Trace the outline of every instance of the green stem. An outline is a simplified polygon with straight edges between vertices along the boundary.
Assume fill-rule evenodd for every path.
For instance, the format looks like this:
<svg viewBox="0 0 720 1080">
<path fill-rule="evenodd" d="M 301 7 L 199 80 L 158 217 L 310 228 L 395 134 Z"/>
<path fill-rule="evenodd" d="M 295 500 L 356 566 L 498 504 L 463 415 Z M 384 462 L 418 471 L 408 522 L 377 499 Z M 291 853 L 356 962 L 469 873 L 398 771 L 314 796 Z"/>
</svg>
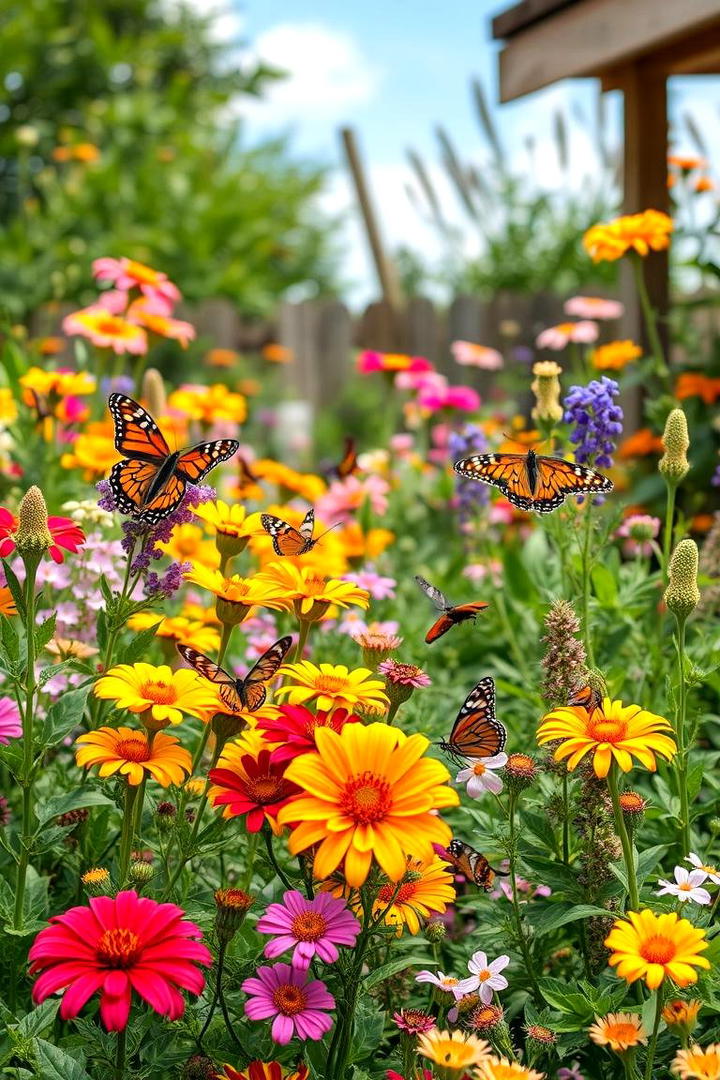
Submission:
<svg viewBox="0 0 720 1080">
<path fill-rule="evenodd" d="M 192 848 L 197 838 L 201 821 L 208 804 L 208 793 L 211 785 L 211 781 L 208 775 L 201 798 L 191 833 L 191 840 L 190 847 Z M 215 767 L 221 754 L 223 747 L 223 743 L 220 739 L 216 737 L 216 743 L 208 771 L 211 772 Z M 207 724 L 207 731 L 210 731 L 210 724 Z"/>
<path fill-rule="evenodd" d="M 653 1080 L 653 1067 L 660 1023 L 663 1005 L 663 984 L 661 983 L 656 992 L 656 1008 L 653 1029 L 651 1039 L 648 1050 L 648 1054 L 645 1073 L 645 1080 Z"/>
<path fill-rule="evenodd" d="M 515 813 L 516 805 L 516 794 L 511 794 L 509 802 L 509 831 L 510 847 L 509 854 L 512 906 L 515 919 L 519 947 L 522 954 L 527 976 L 537 1005 L 542 1008 L 543 1000 L 536 978 L 527 940 L 525 936 L 518 896 L 516 865 L 517 857 Z"/>
<path fill-rule="evenodd" d="M 395 701 L 390 704 L 385 722 L 388 726 L 392 726 L 395 718 L 399 710 L 401 702 Z"/>
<path fill-rule="evenodd" d="M 299 619 L 299 632 L 297 646 L 293 662 L 297 663 L 302 660 L 304 649 L 307 642 L 312 624 L 312 622 L 306 619 Z"/>
<path fill-rule="evenodd" d="M 562 850 L 563 864 L 569 865 L 569 781 L 567 768 L 563 771 L 562 782 L 563 814 L 562 831 Z"/>
<path fill-rule="evenodd" d="M 345 984 L 345 993 L 342 1004 L 342 1010 L 338 1011 L 336 1022 L 337 1026 L 328 1057 L 328 1080 L 345 1080 L 347 1062 L 350 1051 L 355 1020 L 356 1004 L 361 980 L 362 968 L 369 939 L 369 935 L 363 931 L 358 940 L 353 967 L 349 978 Z"/>
<path fill-rule="evenodd" d="M 114 1080 L 124 1080 L 125 1074 L 126 1054 L 127 1032 L 127 1026 L 124 1029 L 118 1032 L 117 1039 L 116 1060 L 114 1074 L 115 1072 Z"/>
<path fill-rule="evenodd" d="M 495 597 L 495 607 L 498 613 L 502 625 L 507 637 L 509 646 L 518 669 L 523 675 L 528 684 L 533 684 L 534 677 L 527 664 L 525 655 L 519 644 L 513 625 L 509 617 L 504 597 L 501 591 L 498 591 Z"/>
<path fill-rule="evenodd" d="M 616 766 L 613 761 L 607 779 L 612 801 L 616 832 L 620 839 L 621 843 L 628 882 L 628 891 L 631 910 L 639 912 L 639 896 L 634 858 L 631 841 L 625 823 L 619 800 Z"/>
<path fill-rule="evenodd" d="M 264 836 L 268 857 L 277 875 L 284 884 L 287 889 L 294 889 L 293 883 L 289 879 L 280 866 L 275 855 L 272 844 L 272 831 L 268 825 L 264 823 L 262 831 Z"/>
<path fill-rule="evenodd" d="M 676 625 L 677 629 L 676 642 L 678 665 L 679 691 L 678 707 L 676 712 L 675 733 L 678 747 L 677 764 L 677 777 L 680 802 L 681 832 L 682 851 L 684 855 L 691 850 L 691 837 L 689 803 L 687 785 L 687 775 L 689 748 L 686 737 L 687 687 L 685 673 L 685 618 L 676 616 Z"/>
<path fill-rule="evenodd" d="M 217 966 L 215 988 L 213 997 L 208 1014 L 202 1029 L 197 1039 L 197 1045 L 202 1050 L 202 1040 L 210 1025 L 219 1001 L 220 996 L 225 957 L 226 943 L 222 943 L 219 948 Z"/>
<path fill-rule="evenodd" d="M 195 774 L 199 767 L 212 730 L 210 723 L 206 723 L 202 736 L 194 755 L 192 763 L 192 771 L 191 776 Z"/>
<path fill-rule="evenodd" d="M 119 886 L 123 887 L 127 879 L 134 832 L 135 816 L 134 812 L 135 804 L 138 794 L 138 787 L 127 784 L 126 788 L 120 845 L 119 868 Z"/>
<path fill-rule="evenodd" d="M 21 929 L 24 921 L 24 905 L 26 882 L 33 836 L 33 799 L 34 717 L 36 685 L 35 676 L 35 584 L 40 555 L 30 555 L 24 560 L 26 572 L 24 591 L 26 609 L 25 620 L 26 642 L 25 701 L 23 718 L 22 815 L 22 824 L 16 882 L 14 917 L 14 929 Z"/>
<path fill-rule="evenodd" d="M 218 656 L 217 664 L 221 665 L 228 647 L 234 627 L 234 624 L 222 623 L 222 630 L 221 639 Z"/>
<path fill-rule="evenodd" d="M 634 253 L 631 258 L 638 295 L 647 332 L 649 345 L 655 361 L 657 374 L 666 381 L 670 374 L 658 330 L 657 317 L 650 300 L 645 280 L 642 257 Z"/>
<path fill-rule="evenodd" d="M 590 667 L 594 667 L 594 657 L 590 627 L 589 608 L 590 590 L 592 520 L 591 512 L 592 508 L 592 501 L 589 496 L 584 514 L 584 529 L 581 553 L 582 564 L 583 638 L 587 660 Z"/>
<path fill-rule="evenodd" d="M 240 887 L 245 891 L 248 891 L 252 883 L 255 859 L 259 837 L 259 833 L 248 833 L 248 841 L 246 853 L 246 868 L 243 882 Z"/>
<path fill-rule="evenodd" d="M 664 529 L 663 558 L 662 569 L 665 582 L 668 580 L 668 570 L 671 552 L 673 532 L 674 513 L 677 485 L 673 483 L 667 483 L 667 490 L 666 512 Z"/>
</svg>

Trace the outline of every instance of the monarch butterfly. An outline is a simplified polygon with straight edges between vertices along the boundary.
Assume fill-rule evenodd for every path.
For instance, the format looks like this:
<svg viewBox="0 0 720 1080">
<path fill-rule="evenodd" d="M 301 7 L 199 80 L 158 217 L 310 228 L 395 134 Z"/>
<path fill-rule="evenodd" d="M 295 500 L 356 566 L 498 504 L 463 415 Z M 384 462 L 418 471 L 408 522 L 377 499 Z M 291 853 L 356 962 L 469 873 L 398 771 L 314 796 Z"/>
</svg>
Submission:
<svg viewBox="0 0 720 1080">
<path fill-rule="evenodd" d="M 463 874 L 467 879 L 486 891 L 491 889 L 496 875 L 507 876 L 502 872 L 491 866 L 486 857 L 461 840 L 454 838 L 447 847 L 448 859 L 457 871 Z"/>
<path fill-rule="evenodd" d="M 285 636 L 275 642 L 259 659 L 244 678 L 237 678 L 231 675 L 205 655 L 189 646 L 177 643 L 177 648 L 181 656 L 203 677 L 218 685 L 220 697 L 225 705 L 233 712 L 256 712 L 266 700 L 266 688 L 264 684 L 273 678 L 284 659 L 292 643 L 291 636 Z"/>
<path fill-rule="evenodd" d="M 493 679 L 485 676 L 471 691 L 459 711 L 448 739 L 439 743 L 441 749 L 457 761 L 468 758 L 475 759 L 492 757 L 503 750 L 506 740 L 506 728 L 495 718 L 495 688 Z"/>
<path fill-rule="evenodd" d="M 241 489 L 258 483 L 258 477 L 254 474 L 245 458 L 241 456 L 237 456 L 238 476 L 238 484 Z"/>
<path fill-rule="evenodd" d="M 358 465 L 356 447 L 356 442 L 352 437 L 346 436 L 343 457 L 334 469 L 335 475 L 340 479 L 344 479 L 352 475 L 357 471 Z"/>
<path fill-rule="evenodd" d="M 425 637 L 425 642 L 429 644 L 434 642 L 454 626 L 468 620 L 474 620 L 477 614 L 489 606 L 487 602 L 478 601 L 455 606 L 448 599 L 440 590 L 426 581 L 423 577 L 416 575 L 415 580 L 420 588 L 442 614 L 428 631 Z"/>
<path fill-rule="evenodd" d="M 514 506 L 521 510 L 547 513 L 559 507 L 568 496 L 611 491 L 614 485 L 609 478 L 589 468 L 558 458 L 538 455 L 531 448 L 526 455 L 505 453 L 474 455 L 454 463 L 453 469 L 462 476 L 495 486 L 499 489 Z"/>
<path fill-rule="evenodd" d="M 116 505 L 121 513 L 132 515 L 152 526 L 167 516 L 181 503 L 187 483 L 199 483 L 212 468 L 233 456 L 239 448 L 239 442 L 229 439 L 201 443 L 187 450 L 171 452 L 165 438 L 149 413 L 134 400 L 122 394 L 114 393 L 109 396 L 108 406 L 115 425 L 115 448 L 126 456 L 112 467 L 109 481 Z"/>
<path fill-rule="evenodd" d="M 585 709 L 589 716 L 602 707 L 602 695 L 598 690 L 586 685 L 575 688 L 567 703 L 569 707 L 581 707 Z"/>
<path fill-rule="evenodd" d="M 266 532 L 271 536 L 275 553 L 280 556 L 300 556 L 310 551 L 325 534 L 338 526 L 334 525 L 315 539 L 313 539 L 314 521 L 314 510 L 310 509 L 298 529 L 286 522 L 270 514 L 261 514 L 261 523 Z"/>
</svg>

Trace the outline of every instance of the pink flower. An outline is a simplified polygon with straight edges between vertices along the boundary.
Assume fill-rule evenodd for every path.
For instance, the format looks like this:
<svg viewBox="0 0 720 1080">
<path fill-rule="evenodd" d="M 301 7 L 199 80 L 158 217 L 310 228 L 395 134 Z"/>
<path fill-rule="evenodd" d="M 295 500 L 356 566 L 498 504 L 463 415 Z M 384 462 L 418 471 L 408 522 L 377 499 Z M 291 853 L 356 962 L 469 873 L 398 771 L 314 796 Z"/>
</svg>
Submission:
<svg viewBox="0 0 720 1080">
<path fill-rule="evenodd" d="M 368 569 L 356 572 L 344 574 L 344 580 L 350 581 L 368 591 L 373 598 L 378 599 L 393 598 L 395 594 L 396 580 L 389 577 L 384 577 Z"/>
<path fill-rule="evenodd" d="M 377 669 L 379 673 L 383 675 L 390 684 L 419 688 L 431 685 L 431 679 L 423 670 L 413 665 L 400 663 L 392 659 L 386 659 L 379 664 Z"/>
<path fill-rule="evenodd" d="M 565 301 L 564 310 L 567 315 L 581 319 L 617 320 L 624 314 L 624 305 L 619 301 L 611 299 L 581 296 L 577 296 Z"/>
<path fill-rule="evenodd" d="M 493 371 L 501 369 L 504 363 L 503 355 L 498 351 L 492 348 L 461 340 L 451 343 L 450 350 L 456 363 L 462 366 L 471 366 L 484 370 Z"/>
<path fill-rule="evenodd" d="M 60 547 L 75 554 L 85 541 L 85 535 L 80 527 L 72 519 L 61 517 L 49 516 L 47 522 L 52 541 L 48 549 L 52 559 L 56 563 L 62 563 L 64 559 Z M 14 535 L 18 527 L 17 518 L 6 508 L 0 506 L 0 557 L 5 558 L 15 549 L 15 540 Z"/>
<path fill-rule="evenodd" d="M 334 963 L 338 958 L 338 945 L 353 947 L 361 928 L 360 922 L 347 908 L 346 902 L 327 893 L 320 892 L 311 900 L 306 899 L 299 891 L 292 890 L 285 892 L 282 903 L 271 903 L 256 925 L 257 932 L 277 935 L 265 945 L 264 954 L 266 958 L 276 958 L 289 949 L 294 949 L 291 961 L 292 967 L 306 972 L 315 954 L 325 963 Z"/>
<path fill-rule="evenodd" d="M 413 451 L 415 440 L 414 436 L 410 433 L 398 433 L 390 437 L 390 448 L 393 453 L 401 458 L 409 456 Z"/>
<path fill-rule="evenodd" d="M 395 1012 L 392 1018 L 394 1023 L 400 1030 L 412 1035 L 418 1035 L 429 1031 L 436 1026 L 435 1018 L 429 1014 L 419 1009 L 411 1008 L 408 1009 L 404 1008 L 399 1012 Z"/>
<path fill-rule="evenodd" d="M 170 307 L 163 312 L 169 314 L 173 305 L 181 299 L 181 294 L 178 288 L 168 279 L 167 275 L 136 261 L 123 257 L 119 259 L 104 257 L 95 260 L 92 265 L 93 276 L 99 281 L 109 281 L 119 290 L 126 291 L 133 288 L 139 288 L 144 295 L 160 302 L 165 301 Z"/>
<path fill-rule="evenodd" d="M 339 733 L 346 723 L 360 723 L 360 717 L 343 709 L 336 709 L 332 711 L 319 710 L 315 714 L 304 706 L 282 705 L 277 710 L 277 716 L 267 717 L 258 717 L 255 726 L 269 744 L 279 744 L 272 752 L 272 762 L 286 762 L 300 755 L 316 750 L 315 733 L 319 727 L 328 727 Z"/>
<path fill-rule="evenodd" d="M 432 365 L 426 358 L 417 356 L 413 357 L 401 354 L 382 353 L 377 351 L 365 350 L 359 354 L 357 361 L 358 370 L 363 374 L 381 371 L 395 372 L 400 371 L 432 371 Z"/>
<path fill-rule="evenodd" d="M 473 955 L 468 963 L 468 969 L 471 973 L 470 977 L 460 982 L 458 989 L 461 995 L 465 995 L 477 992 L 482 1003 L 488 1004 L 492 1001 L 494 992 L 508 988 L 508 981 L 501 973 L 510 962 L 509 955 L 502 955 L 490 963 L 484 951 L 478 951 Z"/>
<path fill-rule="evenodd" d="M 10 738 L 16 738 L 22 736 L 23 732 L 22 726 L 20 720 L 20 714 L 19 709 L 15 701 L 9 697 L 0 697 L 0 744 L 8 746 Z"/>
<path fill-rule="evenodd" d="M 113 314 L 104 307 L 98 304 L 71 313 L 62 321 L 63 333 L 85 337 L 99 348 L 111 348 L 118 355 L 129 353 L 133 355 L 141 355 L 147 352 L 147 337 L 144 329 L 121 316 Z"/>
<path fill-rule="evenodd" d="M 367 499 L 375 515 L 382 516 L 386 513 L 388 506 L 387 494 L 389 490 L 389 482 L 377 475 L 370 475 L 362 478 L 353 475 L 332 483 L 325 494 L 318 499 L 315 507 L 316 519 L 335 522 L 346 522 L 351 520 L 353 514 L 362 508 Z"/>
<path fill-rule="evenodd" d="M 488 579 L 493 586 L 497 588 L 502 587 L 502 580 L 503 568 L 502 563 L 498 560 L 491 559 L 486 563 L 470 563 L 465 566 L 462 572 L 462 576 L 466 577 L 471 581 L 476 584 L 480 583 Z"/>
<path fill-rule="evenodd" d="M 51 924 L 37 935 L 29 953 L 31 975 L 42 971 L 33 989 L 33 1001 L 40 1003 L 58 990 L 65 989 L 59 1015 L 65 1020 L 75 1017 L 94 993 L 101 991 L 100 1014 L 107 1031 L 121 1031 L 127 1026 L 133 990 L 162 1016 L 174 1021 L 183 1015 L 185 1005 L 180 989 L 199 995 L 206 981 L 196 965 L 210 966 L 212 959 L 209 950 L 197 941 L 203 934 L 194 923 L 186 920 L 184 911 L 175 905 L 137 896 L 136 891 L 121 891 L 113 898 L 106 896 L 91 898 L 89 907 L 79 906 L 51 919 Z"/>
<path fill-rule="evenodd" d="M 640 555 L 647 556 L 652 555 L 653 547 L 652 542 L 659 534 L 661 523 L 659 518 L 648 515 L 633 514 L 628 516 L 619 527 L 615 535 L 626 541 L 623 545 L 623 550 L 627 556 L 632 557 Z"/>
<path fill-rule="evenodd" d="M 588 344 L 596 341 L 599 333 L 597 323 L 588 321 L 562 323 L 546 329 L 536 337 L 536 347 L 557 350 L 562 350 L 570 343 Z"/>
<path fill-rule="evenodd" d="M 335 1000 L 321 980 L 307 981 L 307 973 L 282 962 L 271 967 L 262 966 L 257 969 L 256 977 L 247 978 L 242 985 L 242 990 L 250 996 L 244 1007 L 246 1015 L 253 1020 L 273 1019 L 271 1034 L 274 1041 L 282 1045 L 287 1044 L 295 1036 L 302 1040 L 319 1040 L 331 1029 L 333 1021 L 326 1011 L 335 1008 Z"/>
<path fill-rule="evenodd" d="M 415 981 L 421 983 L 429 983 L 441 990 L 452 994 L 457 1002 L 465 994 L 460 989 L 460 980 L 445 974 L 441 971 L 434 973 L 428 970 L 422 970 L 415 976 Z"/>
<path fill-rule="evenodd" d="M 433 379 L 427 378 L 422 384 L 417 387 L 417 404 L 421 409 L 432 413 L 445 409 L 455 409 L 461 411 L 476 411 L 480 407 L 481 399 L 478 393 L 470 387 L 459 385 L 449 385 L 447 380 L 444 376 L 433 373 Z M 400 385 L 400 376 L 396 376 L 396 385 Z"/>
<path fill-rule="evenodd" d="M 407 391 L 430 391 L 435 388 L 440 391 L 447 386 L 447 380 L 445 376 L 433 370 L 425 371 L 402 371 L 396 374 L 394 382 L 397 389 Z"/>
<path fill-rule="evenodd" d="M 127 291 L 121 290 L 107 290 L 99 294 L 94 306 L 98 306 L 111 313 L 118 315 L 124 313 L 129 303 L 129 295 Z"/>
</svg>

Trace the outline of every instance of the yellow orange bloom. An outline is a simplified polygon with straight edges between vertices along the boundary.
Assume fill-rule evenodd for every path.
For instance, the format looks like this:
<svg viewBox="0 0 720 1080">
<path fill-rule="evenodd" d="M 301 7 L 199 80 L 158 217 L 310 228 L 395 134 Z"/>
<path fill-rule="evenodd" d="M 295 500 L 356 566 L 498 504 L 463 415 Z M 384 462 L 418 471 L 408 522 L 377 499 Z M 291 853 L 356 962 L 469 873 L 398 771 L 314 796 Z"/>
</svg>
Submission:
<svg viewBox="0 0 720 1080">
<path fill-rule="evenodd" d="M 220 556 L 214 542 L 205 538 L 202 528 L 191 523 L 183 523 L 175 526 L 168 543 L 157 543 L 158 547 L 175 561 L 196 563 L 213 570 L 219 566 Z"/>
<path fill-rule="evenodd" d="M 168 722 L 174 724 L 180 723 L 184 713 L 196 717 L 203 717 L 216 701 L 209 682 L 200 678 L 193 670 L 183 668 L 174 671 L 166 665 L 155 666 L 147 663 L 137 663 L 132 665 L 123 664 L 113 667 L 95 683 L 94 692 L 99 699 L 115 701 L 117 709 L 125 709 L 136 714 L 145 714 L 156 723 Z"/>
<path fill-rule="evenodd" d="M 239 504 L 230 505 L 221 499 L 214 502 L 202 504 L 194 509 L 193 513 L 217 534 L 240 539 L 258 535 L 266 535 L 262 525 L 260 512 L 248 514 L 245 507 Z"/>
<path fill-rule="evenodd" d="M 676 999 L 668 1002 L 663 1009 L 662 1018 L 668 1026 L 683 1029 L 686 1033 L 690 1033 L 696 1025 L 698 1015 L 702 1004 L 698 999 L 687 1001 Z"/>
<path fill-rule="evenodd" d="M 436 855 L 431 860 L 408 857 L 406 872 L 401 883 L 391 882 L 381 886 L 373 906 L 373 916 L 377 917 L 384 911 L 384 923 L 396 927 L 398 936 L 402 934 L 405 925 L 411 934 L 419 934 L 422 920 L 433 914 L 442 914 L 455 899 L 454 877 L 445 860 Z"/>
<path fill-rule="evenodd" d="M 431 743 L 420 734 L 409 735 L 379 722 L 368 725 L 346 724 L 339 733 L 327 727 L 317 727 L 315 736 L 317 751 L 301 755 L 289 763 L 285 775 L 305 792 L 279 812 L 278 823 L 294 826 L 288 844 L 293 855 L 315 844 L 314 873 L 318 879 L 329 878 L 342 862 L 345 881 L 356 889 L 366 881 L 374 857 L 390 881 L 400 881 L 406 875 L 408 854 L 430 861 L 433 857 L 432 843 L 448 844 L 452 831 L 434 811 L 459 804 L 458 793 L 448 786 L 449 773 L 441 761 L 423 756 Z"/>
<path fill-rule="evenodd" d="M 80 659 L 88 659 L 93 656 L 98 655 L 99 649 L 82 641 L 55 636 L 49 641 L 45 647 L 50 654 L 58 657 L 59 659 L 64 660 L 72 657 Z"/>
<path fill-rule="evenodd" d="M 102 432 L 95 433 L 95 429 L 104 425 L 88 425 L 88 430 L 80 433 L 72 444 L 72 449 L 61 456 L 61 466 L 66 469 L 77 469 L 82 470 L 84 481 L 89 482 L 106 475 L 121 456 L 115 448 L 113 438 L 108 434 Z"/>
<path fill-rule="evenodd" d="M 127 309 L 126 315 L 129 320 L 140 325 L 151 332 L 161 337 L 177 340 L 183 348 L 187 348 L 189 344 L 196 336 L 195 328 L 190 323 L 162 314 L 153 309 L 152 302 L 146 297 L 140 297 L 132 302 Z"/>
<path fill-rule="evenodd" d="M 147 338 L 145 330 L 140 326 L 127 320 L 121 316 L 112 314 L 100 306 L 84 308 L 69 315 L 63 320 L 63 331 L 69 335 L 77 335 L 88 338 L 93 344 L 100 348 L 111 348 L 117 355 L 128 353 L 138 355 L 144 354 L 147 350 Z"/>
<path fill-rule="evenodd" d="M 13 423 L 17 419 L 18 413 L 17 405 L 10 389 L 4 387 L 0 389 L 0 423 L 5 424 Z"/>
<path fill-rule="evenodd" d="M 66 369 L 47 370 L 33 365 L 19 380 L 20 384 L 24 389 L 32 391 L 39 396 L 46 397 L 54 394 L 59 397 L 72 396 L 85 396 L 93 393 L 96 388 L 96 379 L 86 372 L 78 372 Z"/>
<path fill-rule="evenodd" d="M 697 372 L 685 372 L 678 377 L 675 388 L 675 395 L 680 401 L 692 397 L 700 397 L 707 406 L 713 404 L 720 396 L 720 378 L 712 378 Z"/>
<path fill-rule="evenodd" d="M 240 354 L 234 350 L 223 348 L 213 348 L 206 353 L 204 358 L 208 366 L 218 368 L 226 368 L 234 366 L 240 358 Z"/>
<path fill-rule="evenodd" d="M 168 397 L 168 406 L 185 414 L 188 418 L 208 424 L 223 422 L 241 424 L 247 419 L 247 402 L 243 395 L 229 391 L 223 384 L 214 384 L 210 386 L 198 385 L 182 386 Z"/>
<path fill-rule="evenodd" d="M 642 356 L 642 348 L 630 340 L 619 340 L 595 347 L 591 352 L 589 358 L 592 365 L 598 370 L 622 370 L 630 363 Z"/>
<path fill-rule="evenodd" d="M 595 1022 L 589 1029 L 590 1039 L 597 1045 L 609 1046 L 611 1050 L 620 1053 L 638 1045 L 647 1043 L 647 1034 L 639 1014 L 626 1012 L 608 1014 L 602 1018 L 596 1015 Z"/>
<path fill-rule="evenodd" d="M 666 719 L 643 710 L 639 705 L 624 706 L 620 700 L 613 701 L 605 697 L 601 707 L 590 713 L 582 706 L 564 706 L 553 710 L 544 716 L 537 734 L 539 744 L 563 740 L 552 755 L 557 762 L 567 758 L 568 771 L 573 771 L 585 755 L 592 752 L 594 773 L 601 778 L 607 777 L 613 759 L 625 774 L 633 767 L 633 756 L 650 771 L 656 771 L 656 753 L 670 761 L 677 751 L 676 743 L 665 732 L 673 730 Z"/>
<path fill-rule="evenodd" d="M 332 665 L 324 662 L 318 666 L 305 659 L 297 663 L 283 665 L 281 672 L 290 682 L 276 689 L 276 697 L 284 697 L 290 705 L 303 704 L 314 699 L 318 709 L 325 710 L 343 708 L 353 711 L 358 708 L 375 713 L 384 713 L 388 707 L 389 701 L 384 691 L 385 683 L 372 677 L 373 673 L 367 668 L 358 668 L 351 671 L 344 665 Z"/>
<path fill-rule="evenodd" d="M 706 159 L 698 156 L 669 154 L 667 160 L 669 165 L 673 166 L 683 171 L 690 171 L 697 168 L 706 168 L 708 163 Z"/>
<path fill-rule="evenodd" d="M 259 459 L 252 463 L 253 474 L 259 479 L 267 483 L 273 484 L 282 492 L 288 492 L 299 495 L 309 503 L 315 503 L 319 497 L 325 493 L 328 487 L 322 478 L 314 474 L 303 474 L 280 462 L 269 459 Z"/>
<path fill-rule="evenodd" d="M 140 632 L 154 625 L 157 637 L 189 646 L 207 654 L 218 650 L 221 636 L 215 626 L 199 621 L 193 621 L 183 616 L 164 617 L 158 613 L 140 612 L 130 617 L 127 624 L 129 629 Z"/>
<path fill-rule="evenodd" d="M 396 539 L 394 532 L 384 528 L 372 528 L 364 532 L 359 522 L 353 520 L 345 524 L 336 534 L 348 559 L 361 559 L 374 560 L 386 550 Z"/>
<path fill-rule="evenodd" d="M 17 614 L 17 609 L 9 587 L 4 586 L 0 588 L 0 614 L 9 617 Z"/>
<path fill-rule="evenodd" d="M 274 562 L 265 567 L 257 576 L 260 581 L 269 583 L 283 593 L 287 599 L 292 601 L 295 614 L 302 619 L 316 620 L 325 615 L 331 604 L 343 608 L 353 605 L 366 609 L 369 605 L 369 593 L 351 582 L 336 580 L 327 580 L 308 567 L 299 568 L 295 565 L 284 560 Z"/>
<path fill-rule="evenodd" d="M 445 1070 L 457 1072 L 458 1076 L 464 1074 L 470 1067 L 480 1065 L 490 1058 L 490 1045 L 473 1034 L 467 1034 L 457 1030 L 445 1031 L 436 1028 L 419 1036 L 417 1044 L 417 1052 Z"/>
<path fill-rule="evenodd" d="M 308 552 L 300 556 L 286 556 L 281 560 L 285 564 L 312 570 L 316 575 L 324 577 L 340 577 L 348 571 L 349 566 L 345 543 L 339 529 L 328 532 L 320 542 Z M 250 538 L 249 549 L 258 560 L 262 569 L 277 561 L 278 557 L 273 547 L 271 537 L 262 529 Z M 264 506 L 264 512 L 278 517 L 298 529 L 306 513 L 291 506 L 278 505 Z M 316 517 L 315 524 L 315 535 L 320 536 L 327 527 L 327 523 Z"/>
<path fill-rule="evenodd" d="M 125 727 L 114 728 L 102 727 L 95 731 L 83 734 L 76 741 L 80 749 L 75 753 L 78 766 L 87 768 L 100 765 L 99 776 L 104 778 L 118 773 L 126 778 L 131 787 L 140 785 L 146 773 L 164 787 L 182 784 L 186 775 L 191 772 L 192 759 L 188 751 L 181 747 L 178 739 L 163 732 L 156 733 L 151 746 L 145 732 Z"/>
<path fill-rule="evenodd" d="M 218 570 L 212 570 L 200 565 L 195 565 L 185 576 L 187 580 L 211 592 L 217 597 L 219 613 L 221 617 L 224 610 L 223 605 L 229 605 L 236 609 L 234 613 L 235 621 L 237 615 L 249 612 L 252 607 L 260 606 L 275 610 L 287 609 L 291 602 L 286 599 L 281 588 L 267 580 L 262 580 L 259 575 L 247 578 L 236 575 L 226 579 Z"/>
<path fill-rule="evenodd" d="M 720 1080 L 720 1043 L 714 1043 L 703 1048 L 696 1045 L 678 1051 L 670 1067 L 672 1072 L 678 1075 L 681 1080 Z"/>
<path fill-rule="evenodd" d="M 481 1063 L 476 1075 L 477 1080 L 545 1080 L 546 1074 L 540 1073 L 535 1070 L 504 1058 L 491 1057 Z"/>
<path fill-rule="evenodd" d="M 623 441 L 620 445 L 618 455 L 621 459 L 625 460 L 661 453 L 664 449 L 661 437 L 655 434 L 648 428 L 641 428 Z"/>
<path fill-rule="evenodd" d="M 285 364 L 292 362 L 294 358 L 293 351 L 289 348 L 276 343 L 269 343 L 262 348 L 261 353 L 264 359 L 272 363 Z"/>
<path fill-rule="evenodd" d="M 583 236 L 583 245 L 595 262 L 616 260 L 632 250 L 643 257 L 651 251 L 660 251 L 668 248 L 673 227 L 672 219 L 665 213 L 650 209 L 641 213 L 619 217 L 611 221 L 594 225 Z"/>
<path fill-rule="evenodd" d="M 698 976 L 694 968 L 710 969 L 710 962 L 700 954 L 708 947 L 704 930 L 696 927 L 686 919 L 680 918 L 675 912 L 658 915 L 647 909 L 637 912 L 627 912 L 626 918 L 617 918 L 604 944 L 611 952 L 608 964 L 617 967 L 617 974 L 629 983 L 643 978 L 649 989 L 654 990 L 668 977 L 681 987 L 696 983 Z"/>
</svg>

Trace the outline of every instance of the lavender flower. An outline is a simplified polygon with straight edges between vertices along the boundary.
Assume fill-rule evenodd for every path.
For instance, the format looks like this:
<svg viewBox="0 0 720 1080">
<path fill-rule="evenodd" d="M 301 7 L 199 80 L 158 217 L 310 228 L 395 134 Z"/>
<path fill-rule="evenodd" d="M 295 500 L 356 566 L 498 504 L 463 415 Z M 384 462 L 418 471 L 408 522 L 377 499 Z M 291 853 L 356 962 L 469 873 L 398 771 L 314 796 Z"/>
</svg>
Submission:
<svg viewBox="0 0 720 1080">
<path fill-rule="evenodd" d="M 599 380 L 593 380 L 586 387 L 572 386 L 564 401 L 564 421 L 572 426 L 569 438 L 575 449 L 575 460 L 580 464 L 588 463 L 600 467 L 612 467 L 612 456 L 616 447 L 617 438 L 622 432 L 623 410 L 613 401 L 619 395 L 619 385 L 613 380 L 604 376 Z"/>
<path fill-rule="evenodd" d="M 456 494 L 458 515 L 461 529 L 466 529 L 478 508 L 487 505 L 489 501 L 489 489 L 484 485 L 480 485 L 472 480 L 456 476 Z M 467 424 L 459 431 L 451 431 L 448 440 L 448 449 L 451 463 L 468 456 L 485 452 L 487 448 L 486 438 L 482 430 L 474 424 Z"/>
<path fill-rule="evenodd" d="M 162 575 L 155 572 L 148 573 L 144 586 L 145 595 L 149 598 L 169 598 L 182 586 L 184 574 L 192 568 L 190 563 L 186 562 L 180 563 L 174 561 Z"/>
</svg>

